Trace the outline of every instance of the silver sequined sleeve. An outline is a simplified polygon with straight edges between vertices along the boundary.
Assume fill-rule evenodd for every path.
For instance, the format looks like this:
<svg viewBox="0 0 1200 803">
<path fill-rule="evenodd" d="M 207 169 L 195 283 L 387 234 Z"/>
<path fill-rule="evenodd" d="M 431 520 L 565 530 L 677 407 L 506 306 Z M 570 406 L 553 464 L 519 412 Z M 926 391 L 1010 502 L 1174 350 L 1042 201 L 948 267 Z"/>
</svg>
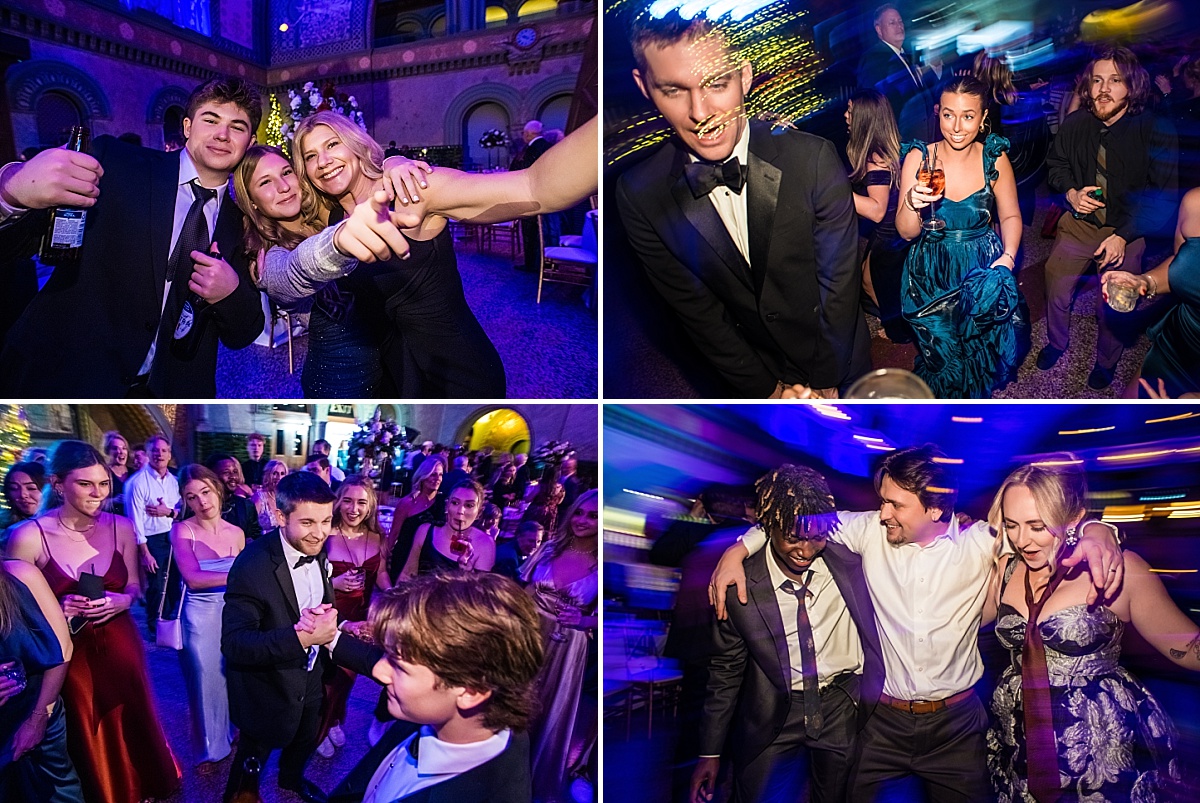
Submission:
<svg viewBox="0 0 1200 803">
<path fill-rule="evenodd" d="M 279 246 L 271 248 L 266 254 L 259 284 L 272 300 L 284 307 L 294 307 L 311 297 L 327 283 L 347 275 L 359 265 L 357 260 L 339 253 L 334 247 L 333 237 L 338 226 L 332 226 L 305 240 L 292 251 Z"/>
</svg>

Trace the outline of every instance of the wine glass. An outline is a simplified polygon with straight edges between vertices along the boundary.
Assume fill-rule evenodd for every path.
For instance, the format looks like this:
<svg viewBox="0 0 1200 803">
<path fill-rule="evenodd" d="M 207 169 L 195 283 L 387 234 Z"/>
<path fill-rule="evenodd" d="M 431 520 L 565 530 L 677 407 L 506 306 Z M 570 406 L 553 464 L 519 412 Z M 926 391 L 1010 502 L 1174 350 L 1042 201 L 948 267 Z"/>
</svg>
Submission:
<svg viewBox="0 0 1200 803">
<path fill-rule="evenodd" d="M 939 195 L 943 193 L 945 188 L 945 176 L 942 162 L 937 156 L 937 148 L 935 144 L 932 149 L 932 157 L 927 150 L 922 160 L 918 174 L 918 180 L 929 187 L 933 194 Z M 921 228 L 927 231 L 939 231 L 944 229 L 946 225 L 945 221 L 937 216 L 934 204 L 930 204 L 930 217 L 921 221 Z"/>
<path fill-rule="evenodd" d="M 849 389 L 845 398 L 850 399 L 934 399 L 934 395 L 926 383 L 912 372 L 898 368 L 882 368 L 869 373 L 856 380 Z"/>
<path fill-rule="evenodd" d="M 551 640 L 559 643 L 567 641 L 568 637 L 564 630 L 561 620 L 557 618 L 560 615 L 567 609 L 575 607 L 575 601 L 571 595 L 567 592 L 558 590 L 554 590 L 554 609 L 556 616 L 555 625 L 550 637 Z"/>
</svg>

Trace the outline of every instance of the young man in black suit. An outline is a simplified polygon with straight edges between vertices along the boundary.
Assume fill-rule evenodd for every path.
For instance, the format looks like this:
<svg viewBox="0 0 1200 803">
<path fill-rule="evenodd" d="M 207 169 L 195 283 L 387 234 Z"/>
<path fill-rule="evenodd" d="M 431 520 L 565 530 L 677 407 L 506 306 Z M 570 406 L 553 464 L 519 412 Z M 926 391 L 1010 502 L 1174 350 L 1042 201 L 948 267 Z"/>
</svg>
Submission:
<svg viewBox="0 0 1200 803">
<path fill-rule="evenodd" d="M 244 219 L 226 190 L 229 175 L 253 140 L 263 110 L 258 92 L 242 78 L 216 78 L 197 88 L 189 99 L 182 130 L 188 142 L 182 151 L 170 153 L 135 146 L 106 135 L 95 138 L 90 154 L 53 150 L 19 166 L 7 165 L 0 171 L 0 238 L 4 252 L 35 253 L 47 224 L 49 207 L 61 204 L 88 208 L 82 258 L 78 266 L 57 268 L 9 330 L 0 355 L 0 395 L 77 398 L 173 397 L 211 398 L 216 395 L 217 340 L 235 350 L 251 344 L 265 325 L 258 292 L 250 279 L 246 260 L 239 254 Z M 171 353 L 174 330 L 189 289 L 211 304 L 199 351 L 188 361 Z M 214 240 L 224 258 L 208 253 Z M 46 354 L 54 355 L 53 365 L 45 363 Z"/>
<path fill-rule="evenodd" d="M 830 396 L 870 369 L 868 331 L 860 308 L 861 270 L 857 257 L 857 220 L 845 171 L 832 143 L 817 137 L 747 120 L 743 101 L 752 81 L 751 65 L 732 52 L 722 32 L 702 17 L 684 21 L 673 11 L 660 21 L 642 13 L 633 25 L 634 80 L 675 132 L 665 145 L 617 179 L 617 205 L 630 240 L 650 280 L 717 371 L 744 397 L 779 398 L 786 386 L 801 384 Z"/>
<path fill-rule="evenodd" d="M 532 799 L 530 745 L 526 729 L 536 706 L 535 681 L 544 656 L 538 616 L 530 597 L 513 581 L 492 573 L 458 574 L 423 575 L 381 594 L 372 605 L 371 620 L 374 638 L 386 655 L 376 665 L 372 676 L 385 685 L 389 714 L 404 721 L 391 727 L 331 796 L 332 803 L 527 803 Z"/>
<path fill-rule="evenodd" d="M 820 473 L 806 467 L 784 465 L 757 481 L 757 519 L 769 537 L 768 547 L 745 559 L 749 605 L 728 604 L 729 619 L 714 622 L 714 645 L 700 738 L 701 756 L 693 776 L 691 800 L 700 803 L 711 801 L 721 755 L 727 748 L 734 765 L 734 801 L 790 801 L 804 798 L 801 789 L 810 786 L 810 799 L 819 803 L 845 800 L 858 733 L 879 696 L 885 675 L 872 604 L 862 576 L 860 559 L 844 547 L 826 540 L 839 521 L 828 485 Z"/>
<path fill-rule="evenodd" d="M 258 433 L 251 433 L 247 438 L 247 450 L 249 459 L 241 462 L 241 466 L 245 482 L 253 488 L 261 487 L 263 480 L 263 472 L 266 465 L 271 460 L 265 454 L 266 437 Z"/>
<path fill-rule="evenodd" d="M 889 3 L 878 7 L 874 14 L 874 28 L 877 39 L 862 53 L 857 70 L 857 83 L 862 88 L 875 89 L 886 97 L 894 112 L 902 139 L 918 139 L 928 142 L 934 137 L 933 113 L 934 99 L 926 82 L 937 79 L 932 71 L 926 72 L 918 65 L 910 64 L 902 50 L 906 35 L 905 23 L 897 7 Z"/>
<path fill-rule="evenodd" d="M 323 547 L 331 529 L 334 495 L 325 481 L 310 472 L 296 472 L 280 480 L 276 494 L 279 528 L 248 544 L 228 574 L 221 642 L 226 665 L 231 720 L 241 734 L 225 793 L 226 803 L 239 788 L 247 759 L 254 757 L 262 767 L 273 750 L 282 748 L 278 776 L 278 786 L 295 792 L 308 803 L 325 803 L 325 794 L 303 775 L 306 765 L 318 743 L 320 708 L 323 697 L 323 680 L 334 671 L 334 662 L 368 675 L 380 656 L 379 650 L 338 631 L 328 564 Z"/>
</svg>

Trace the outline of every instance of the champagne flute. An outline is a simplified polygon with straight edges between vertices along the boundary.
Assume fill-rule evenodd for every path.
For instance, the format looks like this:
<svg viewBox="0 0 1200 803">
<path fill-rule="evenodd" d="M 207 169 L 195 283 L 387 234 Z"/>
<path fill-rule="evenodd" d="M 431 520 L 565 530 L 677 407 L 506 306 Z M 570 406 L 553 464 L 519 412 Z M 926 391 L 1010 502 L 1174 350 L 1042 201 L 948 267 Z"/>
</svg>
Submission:
<svg viewBox="0 0 1200 803">
<path fill-rule="evenodd" d="M 931 157 L 927 150 L 918 173 L 918 180 L 929 187 L 933 194 L 939 195 L 943 193 L 945 188 L 945 176 L 942 162 L 937 156 L 937 148 L 934 144 Z M 921 221 L 921 228 L 927 231 L 939 231 L 944 229 L 946 225 L 944 220 L 937 216 L 934 204 L 930 204 L 930 217 Z"/>
</svg>

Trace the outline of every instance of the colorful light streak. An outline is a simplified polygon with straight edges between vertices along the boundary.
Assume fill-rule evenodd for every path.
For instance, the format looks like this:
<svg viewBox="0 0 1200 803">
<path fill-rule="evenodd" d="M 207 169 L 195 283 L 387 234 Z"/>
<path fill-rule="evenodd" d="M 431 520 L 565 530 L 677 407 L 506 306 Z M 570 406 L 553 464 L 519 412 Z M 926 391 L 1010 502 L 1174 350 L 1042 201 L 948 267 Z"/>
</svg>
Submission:
<svg viewBox="0 0 1200 803">
<path fill-rule="evenodd" d="M 659 501 L 666 501 L 665 497 L 648 493 L 626 488 L 621 489 L 626 493 L 637 496 Z"/>
<path fill-rule="evenodd" d="M 957 423 L 983 423 L 983 417 L 970 417 L 952 416 L 950 421 Z"/>
<path fill-rule="evenodd" d="M 1174 421 L 1182 420 L 1197 416 L 1197 413 L 1193 412 L 1187 412 L 1179 415 L 1161 418 L 1146 420 L 1145 423 L 1150 424 Z"/>
<path fill-rule="evenodd" d="M 1087 429 L 1071 430 L 1059 431 L 1058 434 L 1063 436 L 1070 435 L 1074 435 L 1089 434 L 1115 430 L 1116 426 L 1106 426 L 1108 427 L 1091 428 Z"/>
</svg>

